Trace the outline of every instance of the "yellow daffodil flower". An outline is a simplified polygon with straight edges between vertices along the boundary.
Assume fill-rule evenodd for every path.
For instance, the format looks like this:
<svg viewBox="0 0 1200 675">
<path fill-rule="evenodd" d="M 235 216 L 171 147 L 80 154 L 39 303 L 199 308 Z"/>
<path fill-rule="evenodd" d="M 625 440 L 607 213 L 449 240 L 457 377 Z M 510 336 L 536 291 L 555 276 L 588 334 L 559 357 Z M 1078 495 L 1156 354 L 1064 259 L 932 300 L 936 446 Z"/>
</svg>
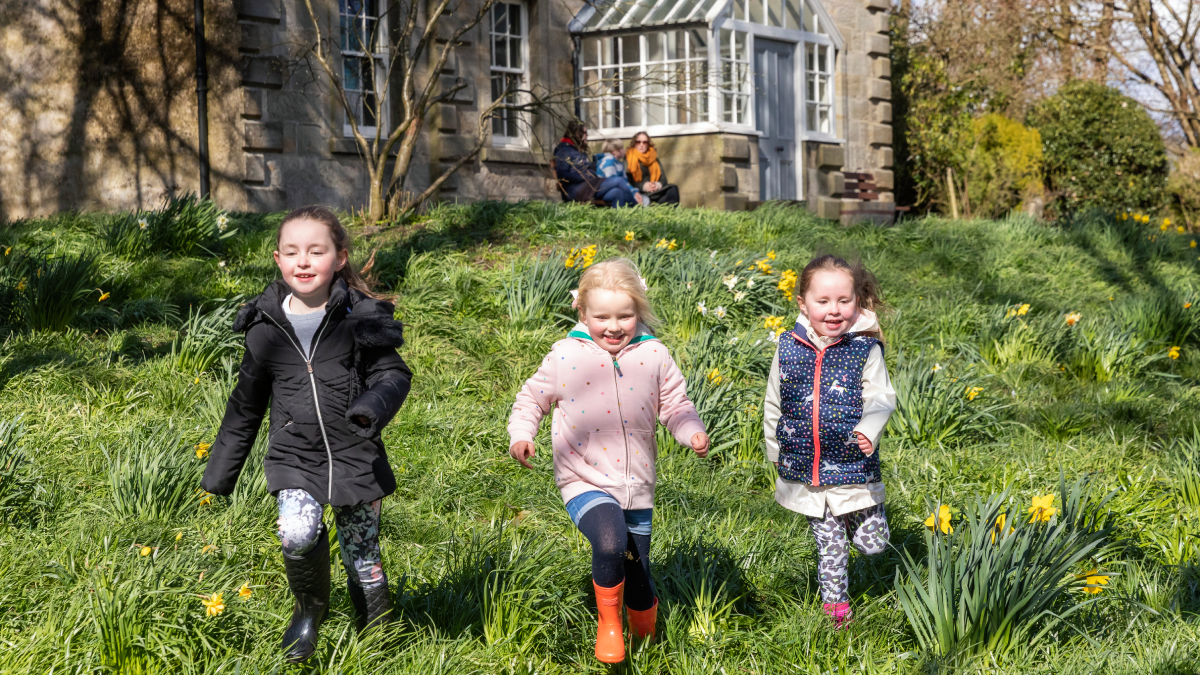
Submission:
<svg viewBox="0 0 1200 675">
<path fill-rule="evenodd" d="M 26 279 L 21 279 L 16 288 L 18 292 L 24 291 L 26 288 Z"/>
<path fill-rule="evenodd" d="M 940 530 L 944 534 L 950 534 L 954 531 L 950 523 L 950 507 L 947 505 L 941 505 L 937 513 L 932 513 L 924 522 L 925 526 L 935 531 Z"/>
<path fill-rule="evenodd" d="M 707 373 L 707 379 L 715 384 L 720 384 L 723 379 L 719 372 L 718 368 L 714 368 Z"/>
<path fill-rule="evenodd" d="M 204 459 L 208 454 L 211 444 L 202 442 L 195 446 L 195 454 L 198 459 Z"/>
<path fill-rule="evenodd" d="M 183 531 L 179 531 L 181 532 L 178 532 L 176 538 L 174 539 L 178 542 L 182 539 L 183 535 Z"/>
<path fill-rule="evenodd" d="M 1161 224 L 1160 229 L 1160 231 L 1165 232 L 1168 230 L 1169 225 L 1167 221 L 1165 221 Z"/>
<path fill-rule="evenodd" d="M 636 236 L 634 231 L 626 231 L 624 236 L 625 241 L 633 241 Z"/>
<path fill-rule="evenodd" d="M 1092 594 L 1098 594 L 1108 582 L 1110 576 L 1098 574 L 1098 570 L 1094 569 L 1082 574 L 1076 575 L 1077 578 L 1084 579 L 1087 585 L 1082 589 L 1085 593 Z"/>
<path fill-rule="evenodd" d="M 143 546 L 140 550 L 140 555 L 143 557 L 149 556 L 153 551 L 152 547 L 148 546 Z"/>
<path fill-rule="evenodd" d="M 202 547 L 201 552 L 203 554 L 215 553 L 218 549 L 218 547 L 212 544 L 209 544 Z"/>
<path fill-rule="evenodd" d="M 1073 326 L 1079 322 L 1082 318 L 1080 312 L 1072 312 L 1065 315 L 1064 318 L 1065 321 L 1068 326 Z"/>
<path fill-rule="evenodd" d="M 1173 360 L 1177 360 L 1180 355 L 1180 348 L 1177 346 L 1172 346 L 1168 352 L 1168 356 Z"/>
<path fill-rule="evenodd" d="M 1195 240 L 1191 240 L 1190 244 L 1188 245 L 1192 248 L 1196 248 L 1197 247 L 1197 243 Z"/>
<path fill-rule="evenodd" d="M 778 286 L 778 289 L 790 299 L 794 291 L 797 281 L 797 273 L 789 269 L 782 272 Z"/>
<path fill-rule="evenodd" d="M 1031 306 L 1027 303 L 1026 303 L 1019 306 L 1016 312 L 1016 316 L 1022 316 L 1026 315 L 1029 311 Z"/>
<path fill-rule="evenodd" d="M 206 609 L 206 616 L 218 616 L 224 611 L 225 607 L 222 593 L 215 593 L 209 597 L 202 597 L 202 602 Z"/>
<path fill-rule="evenodd" d="M 1192 305 L 1191 301 L 1187 303 L 1185 303 L 1184 308 L 1185 309 L 1189 309 Z"/>
<path fill-rule="evenodd" d="M 214 494 L 206 493 L 199 499 L 199 505 L 204 506 L 211 505 Z"/>
<path fill-rule="evenodd" d="M 776 255 L 773 249 L 767 253 L 767 257 L 770 261 L 774 261 L 776 259 Z"/>
<path fill-rule="evenodd" d="M 1004 527 L 1006 523 L 1006 514 L 1001 513 L 997 516 L 993 530 L 991 533 L 991 543 L 995 543 L 998 534 L 1005 536 L 1014 532 L 1015 528 L 1009 526 L 1007 534 L 1002 534 L 1004 531 Z"/>
<path fill-rule="evenodd" d="M 979 394 L 983 392 L 983 387 L 972 387 L 967 389 L 966 396 L 969 401 L 973 401 Z"/>
<path fill-rule="evenodd" d="M 11 253 L 13 246 L 9 246 L 5 248 L 4 255 L 7 256 Z"/>
<path fill-rule="evenodd" d="M 1027 513 L 1031 514 L 1030 523 L 1037 522 L 1049 522 L 1053 516 L 1057 513 L 1058 509 L 1052 506 L 1054 498 L 1054 494 L 1049 494 L 1039 497 L 1035 495 L 1032 499 L 1032 506 L 1028 509 Z"/>
<path fill-rule="evenodd" d="M 252 595 L 252 591 L 249 586 L 248 582 L 245 582 L 237 591 L 240 598 L 244 600 L 248 600 Z"/>
</svg>

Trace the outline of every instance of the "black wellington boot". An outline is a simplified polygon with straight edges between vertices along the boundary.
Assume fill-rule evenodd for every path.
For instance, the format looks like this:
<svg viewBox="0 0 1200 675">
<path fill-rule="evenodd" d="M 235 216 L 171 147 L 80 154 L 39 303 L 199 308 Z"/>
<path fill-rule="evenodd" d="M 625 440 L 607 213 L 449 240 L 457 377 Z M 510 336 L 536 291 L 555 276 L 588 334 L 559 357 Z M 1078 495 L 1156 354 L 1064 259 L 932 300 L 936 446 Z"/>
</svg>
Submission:
<svg viewBox="0 0 1200 675">
<path fill-rule="evenodd" d="M 392 620 L 389 586 L 385 575 L 384 581 L 377 585 L 364 587 L 351 580 L 347 581 L 348 593 L 356 613 L 356 620 L 357 629 L 360 633 L 369 628 L 382 625 Z"/>
<path fill-rule="evenodd" d="M 316 651 L 319 627 L 327 615 L 331 588 L 328 530 L 322 525 L 316 546 L 302 556 L 293 557 L 284 552 L 284 563 L 289 586 L 295 598 L 295 603 L 290 624 L 283 635 L 283 647 L 286 659 L 293 663 L 303 662 Z"/>
</svg>

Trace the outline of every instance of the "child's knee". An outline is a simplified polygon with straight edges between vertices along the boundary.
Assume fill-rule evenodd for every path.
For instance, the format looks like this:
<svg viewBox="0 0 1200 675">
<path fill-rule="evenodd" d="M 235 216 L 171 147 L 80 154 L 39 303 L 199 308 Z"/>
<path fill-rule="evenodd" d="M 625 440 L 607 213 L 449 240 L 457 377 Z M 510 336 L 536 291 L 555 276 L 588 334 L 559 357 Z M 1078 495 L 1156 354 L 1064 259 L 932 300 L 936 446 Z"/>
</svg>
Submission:
<svg viewBox="0 0 1200 675">
<path fill-rule="evenodd" d="M 854 538 L 854 545 L 863 555 L 870 556 L 878 555 L 886 550 L 890 540 L 890 532 L 885 522 L 880 526 L 865 532 L 861 529 Z"/>
<path fill-rule="evenodd" d="M 320 521 L 302 517 L 280 517 L 278 521 L 278 530 L 277 534 L 281 542 L 283 552 L 294 557 L 304 555 L 314 548 L 324 534 Z"/>
</svg>

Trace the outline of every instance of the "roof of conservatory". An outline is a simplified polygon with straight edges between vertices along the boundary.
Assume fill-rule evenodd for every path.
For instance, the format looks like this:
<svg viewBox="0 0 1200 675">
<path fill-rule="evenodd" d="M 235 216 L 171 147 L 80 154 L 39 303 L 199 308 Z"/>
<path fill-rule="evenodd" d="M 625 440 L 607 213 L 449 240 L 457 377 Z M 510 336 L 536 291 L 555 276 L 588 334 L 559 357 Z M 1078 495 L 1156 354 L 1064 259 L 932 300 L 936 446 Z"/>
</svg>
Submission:
<svg viewBox="0 0 1200 675">
<path fill-rule="evenodd" d="M 569 29 L 571 33 L 585 33 L 646 28 L 656 26 L 676 24 L 705 23 L 713 10 L 721 10 L 733 0 L 589 0 L 570 22 Z"/>
</svg>

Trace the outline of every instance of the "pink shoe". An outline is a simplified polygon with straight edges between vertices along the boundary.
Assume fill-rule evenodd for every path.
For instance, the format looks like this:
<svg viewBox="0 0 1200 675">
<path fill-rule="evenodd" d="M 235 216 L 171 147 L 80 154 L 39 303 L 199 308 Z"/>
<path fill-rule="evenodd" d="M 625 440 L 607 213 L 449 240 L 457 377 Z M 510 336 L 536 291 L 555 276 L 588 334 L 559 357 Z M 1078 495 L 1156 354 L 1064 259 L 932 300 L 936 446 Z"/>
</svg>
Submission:
<svg viewBox="0 0 1200 675">
<path fill-rule="evenodd" d="M 834 624 L 835 630 L 840 630 L 846 627 L 853 619 L 853 614 L 848 602 L 832 604 L 828 603 L 823 604 L 823 608 L 826 614 L 830 617 Z"/>
</svg>

